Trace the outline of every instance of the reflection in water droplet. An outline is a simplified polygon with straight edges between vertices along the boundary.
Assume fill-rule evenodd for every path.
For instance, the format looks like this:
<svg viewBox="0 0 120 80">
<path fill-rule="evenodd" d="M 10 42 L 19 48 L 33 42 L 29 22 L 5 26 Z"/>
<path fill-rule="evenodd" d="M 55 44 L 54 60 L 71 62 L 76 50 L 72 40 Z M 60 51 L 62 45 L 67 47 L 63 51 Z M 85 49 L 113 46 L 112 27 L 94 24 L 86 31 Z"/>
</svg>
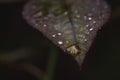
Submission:
<svg viewBox="0 0 120 80">
<path fill-rule="evenodd" d="M 58 44 L 61 45 L 63 44 L 63 41 L 58 41 Z"/>
<path fill-rule="evenodd" d="M 88 29 L 91 31 L 94 29 L 92 28 Z"/>
<path fill-rule="evenodd" d="M 52 34 L 52 37 L 56 37 L 55 33 L 53 36 Z"/>
<path fill-rule="evenodd" d="M 48 25 L 45 24 L 42 26 L 46 27 Z"/>
<path fill-rule="evenodd" d="M 59 36 L 63 34 L 59 33 L 58 33 Z"/>
<path fill-rule="evenodd" d="M 93 23 L 96 23 L 96 21 L 93 21 Z"/>
<path fill-rule="evenodd" d="M 92 20 L 91 16 L 90 18 L 89 16 L 88 20 Z"/>
</svg>

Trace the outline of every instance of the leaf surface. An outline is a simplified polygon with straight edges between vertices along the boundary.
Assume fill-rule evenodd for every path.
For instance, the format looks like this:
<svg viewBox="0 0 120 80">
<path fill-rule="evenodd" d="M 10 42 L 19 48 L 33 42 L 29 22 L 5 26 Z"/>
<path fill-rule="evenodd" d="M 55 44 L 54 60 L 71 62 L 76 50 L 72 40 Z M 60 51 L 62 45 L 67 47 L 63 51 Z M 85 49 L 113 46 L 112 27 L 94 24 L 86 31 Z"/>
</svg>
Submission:
<svg viewBox="0 0 120 80">
<path fill-rule="evenodd" d="M 26 19 L 28 23 L 41 32 L 55 44 L 60 47 L 63 51 L 67 52 L 73 56 L 74 56 L 78 63 L 81 65 L 85 56 L 85 55 L 89 49 L 90 46 L 97 32 L 101 27 L 107 20 L 110 13 L 110 10 L 106 2 L 102 0 L 32 0 L 25 5 L 23 13 L 24 18 Z"/>
</svg>

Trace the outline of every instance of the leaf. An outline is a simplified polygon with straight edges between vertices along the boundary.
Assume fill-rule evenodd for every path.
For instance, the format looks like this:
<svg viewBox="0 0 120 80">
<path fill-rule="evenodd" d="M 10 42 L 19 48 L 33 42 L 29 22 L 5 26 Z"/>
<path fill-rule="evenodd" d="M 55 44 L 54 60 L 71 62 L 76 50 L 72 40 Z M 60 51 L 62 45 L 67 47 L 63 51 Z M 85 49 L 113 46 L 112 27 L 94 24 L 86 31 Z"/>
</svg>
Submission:
<svg viewBox="0 0 120 80">
<path fill-rule="evenodd" d="M 93 41 L 93 39 L 95 36 L 97 32 L 101 27 L 108 19 L 109 17 L 110 11 L 109 7 L 105 1 L 101 0 L 32 0 L 26 4 L 23 11 L 23 15 L 29 24 L 41 32 L 55 44 L 61 48 L 61 49 L 74 57 L 77 61 L 79 65 L 81 65 L 87 52 Z"/>
</svg>

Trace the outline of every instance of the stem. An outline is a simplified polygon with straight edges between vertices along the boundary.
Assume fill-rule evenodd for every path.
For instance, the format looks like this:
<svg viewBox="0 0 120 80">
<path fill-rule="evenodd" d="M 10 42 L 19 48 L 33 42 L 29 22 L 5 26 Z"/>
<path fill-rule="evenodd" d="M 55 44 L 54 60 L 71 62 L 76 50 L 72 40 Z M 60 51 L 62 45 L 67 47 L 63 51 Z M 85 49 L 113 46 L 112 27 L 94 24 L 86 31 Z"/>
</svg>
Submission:
<svg viewBox="0 0 120 80">
<path fill-rule="evenodd" d="M 57 51 L 58 50 L 54 49 L 54 47 L 52 47 L 50 53 L 48 60 L 48 64 L 46 70 L 47 68 L 46 73 L 46 75 L 44 75 L 44 79 L 42 80 L 53 80 L 54 70 L 56 62 L 57 55 Z"/>
</svg>

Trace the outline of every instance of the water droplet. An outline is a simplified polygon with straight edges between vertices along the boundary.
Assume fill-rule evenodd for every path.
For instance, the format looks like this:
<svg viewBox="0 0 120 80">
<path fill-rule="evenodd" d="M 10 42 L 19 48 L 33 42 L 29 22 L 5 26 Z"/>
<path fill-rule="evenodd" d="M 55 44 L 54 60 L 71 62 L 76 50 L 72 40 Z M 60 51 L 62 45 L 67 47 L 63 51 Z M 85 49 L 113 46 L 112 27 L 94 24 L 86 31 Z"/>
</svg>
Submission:
<svg viewBox="0 0 120 80">
<path fill-rule="evenodd" d="M 48 25 L 45 24 L 42 26 L 46 27 Z"/>
<path fill-rule="evenodd" d="M 94 29 L 92 28 L 88 29 L 91 31 Z"/>
<path fill-rule="evenodd" d="M 58 33 L 59 36 L 63 34 L 59 33 Z"/>
<path fill-rule="evenodd" d="M 53 36 L 52 34 L 52 37 L 56 37 L 55 33 Z"/>
<path fill-rule="evenodd" d="M 90 18 L 89 16 L 88 20 L 92 20 L 91 16 Z"/>
<path fill-rule="evenodd" d="M 86 26 L 87 27 L 89 27 L 88 23 Z"/>
<path fill-rule="evenodd" d="M 84 40 L 87 41 L 87 39 Z"/>
<path fill-rule="evenodd" d="M 63 41 L 58 41 L 58 44 L 61 45 L 63 44 Z"/>
<path fill-rule="evenodd" d="M 67 10 L 65 13 L 64 11 L 64 15 L 67 15 L 68 14 Z"/>
<path fill-rule="evenodd" d="M 77 18 L 80 18 L 80 15 L 76 15 Z"/>
<path fill-rule="evenodd" d="M 96 23 L 96 21 L 93 21 L 93 23 Z"/>
</svg>

